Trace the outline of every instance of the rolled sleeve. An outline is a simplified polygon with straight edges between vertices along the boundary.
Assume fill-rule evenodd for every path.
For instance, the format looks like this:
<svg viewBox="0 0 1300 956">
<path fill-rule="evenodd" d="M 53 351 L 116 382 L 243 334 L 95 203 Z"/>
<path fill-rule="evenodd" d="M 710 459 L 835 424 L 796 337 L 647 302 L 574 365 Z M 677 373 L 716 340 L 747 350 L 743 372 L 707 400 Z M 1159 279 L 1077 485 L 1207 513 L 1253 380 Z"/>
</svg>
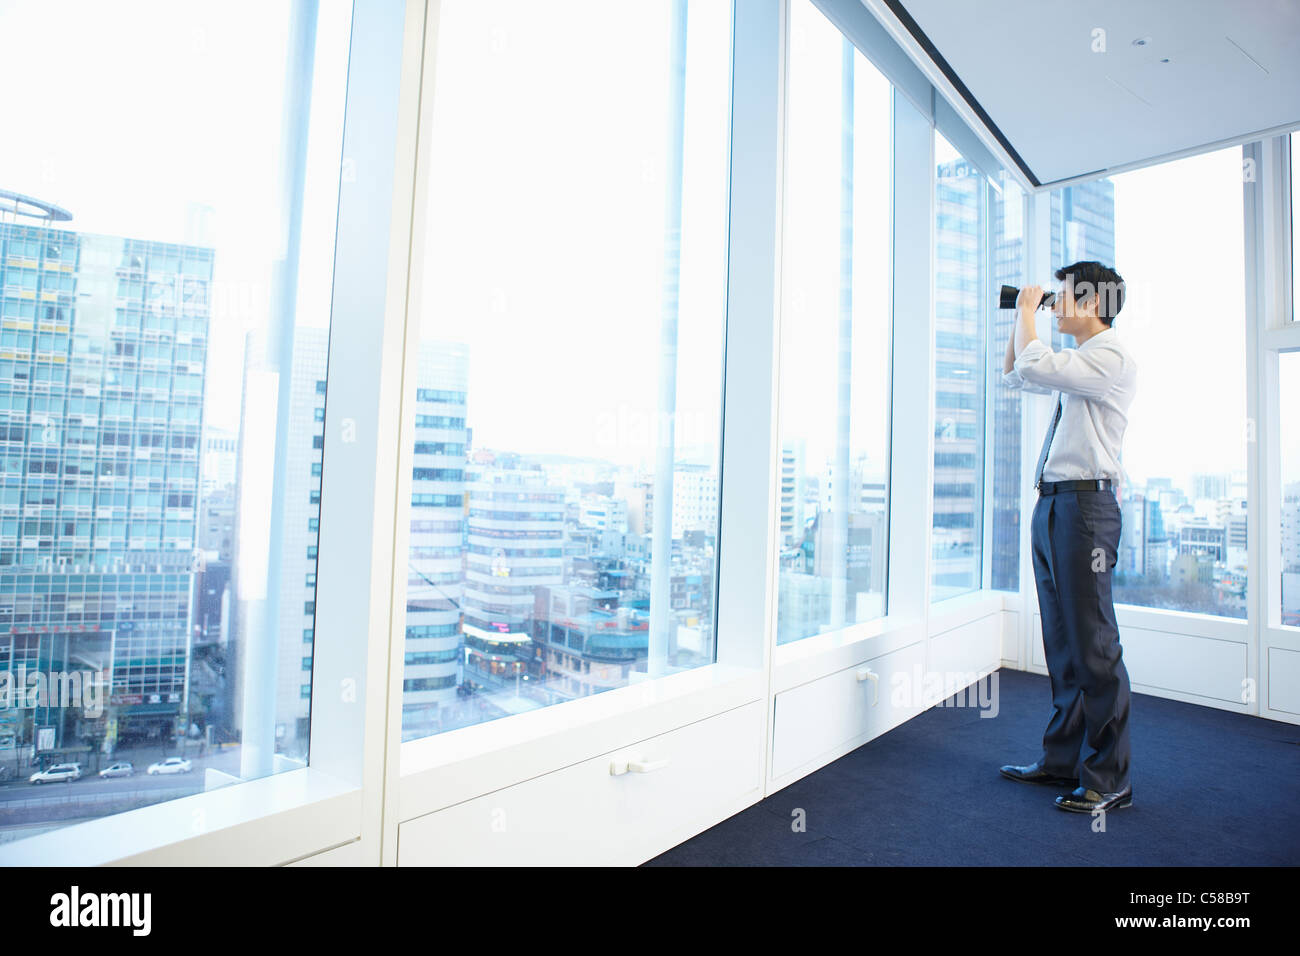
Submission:
<svg viewBox="0 0 1300 956">
<path fill-rule="evenodd" d="M 1002 381 L 1006 386 L 1026 392 L 1038 394 L 1053 394 L 1054 390 L 1027 382 L 1014 367 L 1011 371 L 1003 373 Z"/>
<path fill-rule="evenodd" d="M 1012 368 L 1027 384 L 1079 395 L 1091 399 L 1100 399 L 1114 386 L 1123 371 L 1125 359 L 1119 350 L 1101 345 L 1085 350 L 1067 348 L 1055 353 L 1038 339 L 1030 341 L 1021 351 Z"/>
</svg>

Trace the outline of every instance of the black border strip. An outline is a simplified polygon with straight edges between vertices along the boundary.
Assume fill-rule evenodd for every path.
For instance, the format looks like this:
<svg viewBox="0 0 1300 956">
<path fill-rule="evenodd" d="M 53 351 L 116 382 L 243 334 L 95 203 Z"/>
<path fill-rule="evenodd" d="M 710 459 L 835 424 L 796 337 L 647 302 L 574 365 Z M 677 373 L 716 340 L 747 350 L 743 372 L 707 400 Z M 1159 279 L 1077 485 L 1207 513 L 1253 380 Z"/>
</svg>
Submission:
<svg viewBox="0 0 1300 956">
<path fill-rule="evenodd" d="M 884 0 L 885 4 L 916 41 L 994 136 L 1035 188 L 1043 185 L 968 89 L 936 47 L 905 8 L 900 0 Z"/>
</svg>

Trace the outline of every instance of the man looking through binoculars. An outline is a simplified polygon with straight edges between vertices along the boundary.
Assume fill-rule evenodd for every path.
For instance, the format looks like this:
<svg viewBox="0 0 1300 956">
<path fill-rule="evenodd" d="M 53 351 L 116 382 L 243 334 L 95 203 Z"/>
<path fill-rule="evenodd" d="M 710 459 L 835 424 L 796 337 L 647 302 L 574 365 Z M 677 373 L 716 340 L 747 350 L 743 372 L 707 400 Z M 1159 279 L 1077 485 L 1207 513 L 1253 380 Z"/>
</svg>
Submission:
<svg viewBox="0 0 1300 956">
<path fill-rule="evenodd" d="M 1014 302 L 1019 313 L 1004 357 L 1003 378 L 1008 386 L 1035 393 L 1057 395 L 1056 407 L 1036 467 L 1035 486 L 1039 493 L 1031 519 L 1032 556 L 1053 705 L 1038 761 L 1026 766 L 1003 765 L 1000 773 L 1014 780 L 1075 788 L 1055 799 L 1062 810 L 1088 813 L 1131 806 L 1129 717 L 1130 685 L 1121 650 L 1111 591 L 1111 573 L 1117 562 L 1122 515 L 1113 490 L 1122 472 L 1120 457 L 1127 416 L 1136 388 L 1136 364 L 1111 325 L 1124 302 L 1124 283 L 1116 271 L 1096 261 L 1079 261 L 1055 271 L 1061 286 L 1054 296 L 1033 285 L 1021 289 Z M 1035 315 L 1043 304 L 1049 305 L 1060 332 L 1074 336 L 1079 348 L 1054 351 L 1036 337 Z"/>
</svg>

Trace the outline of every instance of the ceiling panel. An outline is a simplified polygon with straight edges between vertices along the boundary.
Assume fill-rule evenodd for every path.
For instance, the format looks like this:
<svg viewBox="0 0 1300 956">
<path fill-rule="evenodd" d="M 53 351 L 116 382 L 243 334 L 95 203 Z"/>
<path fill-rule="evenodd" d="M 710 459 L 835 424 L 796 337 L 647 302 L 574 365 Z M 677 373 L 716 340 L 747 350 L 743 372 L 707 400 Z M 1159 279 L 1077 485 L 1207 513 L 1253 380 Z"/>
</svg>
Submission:
<svg viewBox="0 0 1300 956">
<path fill-rule="evenodd" d="M 1038 182 L 1047 183 L 1095 173 L 1284 126 L 1300 126 L 1300 0 L 1091 0 L 1086 5 L 1070 0 L 897 0 L 888 6 L 914 20 Z"/>
</svg>

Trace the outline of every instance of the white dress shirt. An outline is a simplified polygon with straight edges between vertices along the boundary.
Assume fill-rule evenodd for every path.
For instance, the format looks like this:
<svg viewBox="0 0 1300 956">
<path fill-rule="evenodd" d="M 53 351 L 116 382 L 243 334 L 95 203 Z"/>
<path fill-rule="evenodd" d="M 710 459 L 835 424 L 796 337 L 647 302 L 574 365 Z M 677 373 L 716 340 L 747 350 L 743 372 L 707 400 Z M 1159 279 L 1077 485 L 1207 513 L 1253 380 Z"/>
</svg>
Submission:
<svg viewBox="0 0 1300 956">
<path fill-rule="evenodd" d="M 1120 459 L 1123 437 L 1128 421 L 1128 410 L 1135 396 L 1137 365 L 1112 327 L 1088 337 L 1080 347 L 1054 352 L 1040 340 L 1031 340 L 1019 353 L 1011 371 L 1003 374 L 1003 381 L 1011 387 L 1038 394 L 1061 392 L 1062 411 L 1042 475 L 1043 482 L 1106 477 L 1118 485 L 1124 472 Z"/>
</svg>

